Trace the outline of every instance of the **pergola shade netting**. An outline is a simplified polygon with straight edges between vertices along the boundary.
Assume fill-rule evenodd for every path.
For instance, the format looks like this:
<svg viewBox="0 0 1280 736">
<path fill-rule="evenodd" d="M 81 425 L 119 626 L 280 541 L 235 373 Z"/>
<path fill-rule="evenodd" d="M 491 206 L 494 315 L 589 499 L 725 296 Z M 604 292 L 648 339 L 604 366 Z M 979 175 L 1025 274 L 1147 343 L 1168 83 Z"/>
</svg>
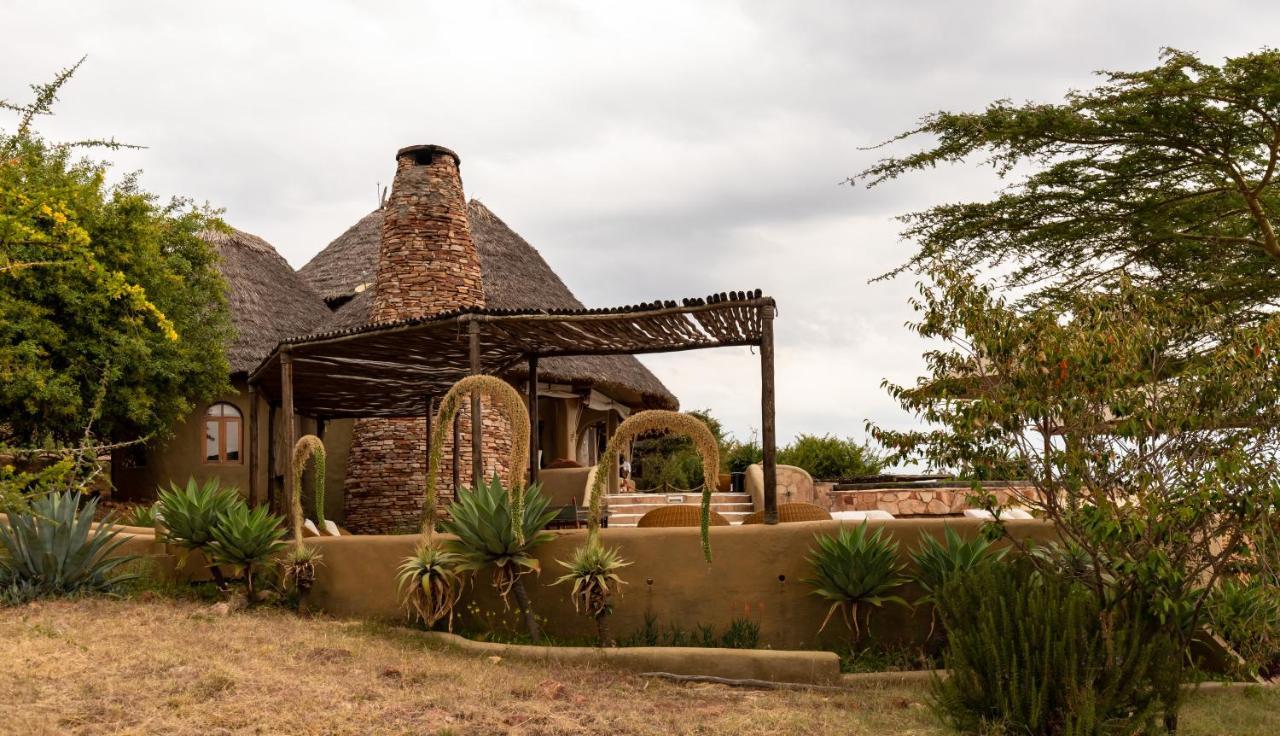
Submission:
<svg viewBox="0 0 1280 736">
<path fill-rule="evenodd" d="M 764 323 L 772 319 L 775 302 L 757 291 L 720 294 L 711 297 L 598 310 L 495 310 L 473 309 L 285 340 L 254 370 L 250 381 L 274 403 L 283 397 L 282 359 L 291 364 L 293 409 L 299 414 L 321 418 L 406 417 L 425 415 L 428 397 L 443 395 L 454 382 L 473 373 L 501 375 L 520 367 L 530 358 L 658 353 L 727 346 L 762 346 L 771 330 Z"/>
</svg>

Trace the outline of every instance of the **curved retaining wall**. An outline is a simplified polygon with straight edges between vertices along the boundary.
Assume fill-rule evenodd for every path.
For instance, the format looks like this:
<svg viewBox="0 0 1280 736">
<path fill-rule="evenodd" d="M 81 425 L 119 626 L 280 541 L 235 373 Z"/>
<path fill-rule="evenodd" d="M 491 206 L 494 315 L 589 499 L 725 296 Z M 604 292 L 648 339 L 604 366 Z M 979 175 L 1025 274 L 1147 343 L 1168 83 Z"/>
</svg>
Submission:
<svg viewBox="0 0 1280 736">
<path fill-rule="evenodd" d="M 698 625 L 710 625 L 721 631 L 736 617 L 749 618 L 760 626 L 760 645 L 777 649 L 810 649 L 847 646 L 851 633 L 834 616 L 822 635 L 817 634 L 829 607 L 802 581 L 813 574 L 807 560 L 815 534 L 836 531 L 842 522 L 823 521 L 769 526 L 714 527 L 711 532 L 713 563 L 706 563 L 701 556 L 698 529 L 607 529 L 600 532 L 605 545 L 616 546 L 632 564 L 623 569 L 624 595 L 616 601 L 610 623 L 615 636 L 625 636 L 644 627 L 646 614 L 656 618 L 659 629 L 677 626 L 691 632 Z M 308 539 L 324 554 L 315 584 L 307 597 L 307 605 L 334 615 L 403 620 L 405 614 L 397 599 L 396 568 L 418 543 L 418 536 L 351 536 Z M 566 560 L 585 539 L 585 530 L 558 532 L 554 540 L 537 549 L 543 574 L 526 578 L 533 605 L 549 633 L 562 637 L 594 637 L 594 621 L 574 612 L 567 585 L 550 585 L 564 570 L 555 560 Z M 880 640 L 899 643 L 922 642 L 930 629 L 930 612 L 891 607 L 871 613 L 870 633 Z M 978 533 L 979 520 L 927 518 L 871 522 L 898 542 L 903 561 L 923 533 L 940 537 L 948 524 L 967 537 Z M 473 602 L 483 611 L 504 611 L 485 573 L 478 574 L 457 608 L 464 614 Z M 1040 521 L 1010 521 L 1007 528 L 1021 538 L 1052 539 L 1052 527 Z M 899 592 L 910 601 L 921 593 L 908 585 Z M 513 610 L 506 620 L 517 621 Z"/>
</svg>

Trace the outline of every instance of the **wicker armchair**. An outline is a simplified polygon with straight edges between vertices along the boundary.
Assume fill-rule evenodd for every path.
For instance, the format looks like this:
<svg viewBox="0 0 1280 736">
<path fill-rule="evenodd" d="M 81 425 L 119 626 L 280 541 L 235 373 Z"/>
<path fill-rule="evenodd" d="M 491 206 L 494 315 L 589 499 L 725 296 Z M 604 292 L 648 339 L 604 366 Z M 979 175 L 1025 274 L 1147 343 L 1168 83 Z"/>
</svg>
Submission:
<svg viewBox="0 0 1280 736">
<path fill-rule="evenodd" d="M 645 528 L 674 527 L 700 527 L 700 506 L 684 504 L 663 506 L 645 513 L 637 522 L 637 527 Z M 710 526 L 729 526 L 729 522 L 721 515 L 714 511 L 710 511 Z"/>
<path fill-rule="evenodd" d="M 831 520 L 832 516 L 829 512 L 813 504 L 796 502 L 798 503 L 785 503 L 778 506 L 778 523 L 786 523 Z M 744 518 L 743 524 L 764 524 L 764 510 L 752 512 Z"/>
</svg>

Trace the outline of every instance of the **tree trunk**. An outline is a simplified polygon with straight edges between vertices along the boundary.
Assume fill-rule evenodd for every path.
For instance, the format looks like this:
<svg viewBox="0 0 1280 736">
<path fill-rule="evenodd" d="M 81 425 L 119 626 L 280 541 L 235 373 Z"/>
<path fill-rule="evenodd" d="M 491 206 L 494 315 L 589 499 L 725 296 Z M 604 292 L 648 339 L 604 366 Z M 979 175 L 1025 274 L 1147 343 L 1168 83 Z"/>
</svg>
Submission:
<svg viewBox="0 0 1280 736">
<path fill-rule="evenodd" d="M 246 564 L 245 571 L 247 606 L 253 606 L 256 601 L 253 579 L 252 567 L 247 565 Z"/>
<path fill-rule="evenodd" d="M 526 590 L 523 584 L 523 575 L 517 575 L 512 586 L 518 605 L 525 619 L 526 626 L 532 642 L 536 644 L 541 641 L 542 635 L 533 610 Z"/>
<path fill-rule="evenodd" d="M 599 645 L 602 647 L 607 647 L 613 644 L 608 625 L 607 620 L 609 613 L 601 611 L 595 618 L 597 629 Z"/>
<path fill-rule="evenodd" d="M 210 573 L 214 580 L 215 584 L 220 591 L 225 593 L 227 590 L 227 583 L 225 577 L 217 564 L 209 566 Z"/>
</svg>

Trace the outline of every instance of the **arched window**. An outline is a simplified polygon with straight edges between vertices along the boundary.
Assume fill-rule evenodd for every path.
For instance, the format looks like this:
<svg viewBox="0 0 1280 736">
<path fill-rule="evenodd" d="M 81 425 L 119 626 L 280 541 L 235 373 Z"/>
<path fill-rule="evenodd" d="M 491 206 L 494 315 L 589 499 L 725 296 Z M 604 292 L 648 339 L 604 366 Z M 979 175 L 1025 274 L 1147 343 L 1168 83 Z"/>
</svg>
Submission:
<svg viewBox="0 0 1280 736">
<path fill-rule="evenodd" d="M 242 464 L 242 428 L 241 413 L 235 406 L 228 403 L 217 403 L 210 406 L 206 412 L 204 425 L 205 431 L 203 463 L 208 464 Z"/>
</svg>

